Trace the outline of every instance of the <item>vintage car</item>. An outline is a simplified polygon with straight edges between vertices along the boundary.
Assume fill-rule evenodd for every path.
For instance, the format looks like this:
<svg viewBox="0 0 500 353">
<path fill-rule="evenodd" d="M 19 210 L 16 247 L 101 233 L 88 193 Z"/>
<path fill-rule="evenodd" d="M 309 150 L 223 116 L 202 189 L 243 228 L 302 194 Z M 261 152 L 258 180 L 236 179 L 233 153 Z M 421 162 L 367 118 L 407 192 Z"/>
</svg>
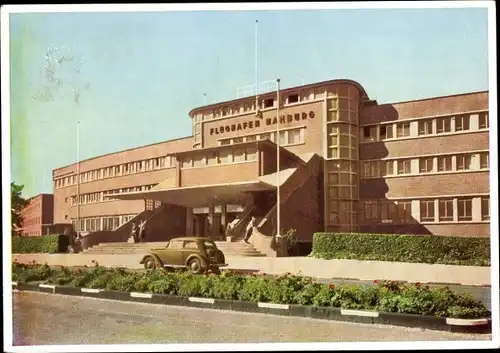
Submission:
<svg viewBox="0 0 500 353">
<path fill-rule="evenodd" d="M 155 269 L 159 267 L 167 269 L 176 269 L 180 268 L 187 269 L 195 274 L 199 274 L 209 270 L 218 273 L 220 267 L 226 266 L 224 254 L 217 247 L 212 239 L 203 237 L 183 237 L 181 238 L 175 238 L 169 241 L 165 247 L 151 249 L 142 259 L 139 263 L 144 265 L 145 269 Z"/>
</svg>

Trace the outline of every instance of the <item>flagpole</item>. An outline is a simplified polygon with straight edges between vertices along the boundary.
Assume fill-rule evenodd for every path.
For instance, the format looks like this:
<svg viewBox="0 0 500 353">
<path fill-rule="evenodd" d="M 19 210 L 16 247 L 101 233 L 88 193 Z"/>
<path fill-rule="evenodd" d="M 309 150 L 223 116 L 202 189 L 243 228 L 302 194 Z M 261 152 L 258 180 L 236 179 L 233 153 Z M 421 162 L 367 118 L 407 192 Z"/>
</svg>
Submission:
<svg viewBox="0 0 500 353">
<path fill-rule="evenodd" d="M 278 77 L 277 82 L 277 107 L 276 111 L 277 116 L 276 135 L 277 155 L 276 153 L 277 163 L 277 232 L 276 236 L 281 238 L 280 219 L 280 138 L 279 134 L 280 130 L 280 80 Z"/>
<path fill-rule="evenodd" d="M 258 70 L 258 20 L 256 20 L 255 23 L 255 83 L 256 87 L 255 100 L 255 110 L 257 113 L 259 109 L 258 98 L 259 100 Z"/>
</svg>

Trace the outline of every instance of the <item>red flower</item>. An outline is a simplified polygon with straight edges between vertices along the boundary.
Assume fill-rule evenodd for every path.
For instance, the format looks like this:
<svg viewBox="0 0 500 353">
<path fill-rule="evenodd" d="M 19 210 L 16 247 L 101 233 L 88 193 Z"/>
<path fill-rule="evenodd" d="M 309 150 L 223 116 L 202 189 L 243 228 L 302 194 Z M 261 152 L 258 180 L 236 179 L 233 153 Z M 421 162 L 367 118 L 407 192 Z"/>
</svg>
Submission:
<svg viewBox="0 0 500 353">
<path fill-rule="evenodd" d="M 334 288 L 335 290 L 335 285 L 333 284 L 331 284 L 330 283 L 329 288 L 333 290 Z"/>
<path fill-rule="evenodd" d="M 310 278 L 308 281 L 309 285 L 310 284 L 313 282 Z"/>
<path fill-rule="evenodd" d="M 82 273 L 82 271 L 79 267 L 77 270 L 77 273 Z"/>
<path fill-rule="evenodd" d="M 379 284 L 380 281 L 378 280 L 374 280 L 373 283 L 375 284 Z"/>
<path fill-rule="evenodd" d="M 415 285 L 416 287 L 420 287 L 421 286 L 420 282 L 416 282 Z"/>
</svg>

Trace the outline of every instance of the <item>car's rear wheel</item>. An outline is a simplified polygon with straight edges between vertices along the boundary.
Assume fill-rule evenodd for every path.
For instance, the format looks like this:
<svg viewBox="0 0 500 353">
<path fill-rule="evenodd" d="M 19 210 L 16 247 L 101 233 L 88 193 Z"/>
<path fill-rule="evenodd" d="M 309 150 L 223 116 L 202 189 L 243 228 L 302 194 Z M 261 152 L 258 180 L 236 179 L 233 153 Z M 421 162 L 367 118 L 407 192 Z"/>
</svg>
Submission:
<svg viewBox="0 0 500 353">
<path fill-rule="evenodd" d="M 198 258 L 194 258 L 189 261 L 188 266 L 189 270 L 194 274 L 201 274 L 203 271 L 202 265 L 199 259 Z"/>
<path fill-rule="evenodd" d="M 149 256 L 145 258 L 144 263 L 144 268 L 147 270 L 152 270 L 156 269 L 156 262 L 154 258 L 151 256 Z"/>
</svg>

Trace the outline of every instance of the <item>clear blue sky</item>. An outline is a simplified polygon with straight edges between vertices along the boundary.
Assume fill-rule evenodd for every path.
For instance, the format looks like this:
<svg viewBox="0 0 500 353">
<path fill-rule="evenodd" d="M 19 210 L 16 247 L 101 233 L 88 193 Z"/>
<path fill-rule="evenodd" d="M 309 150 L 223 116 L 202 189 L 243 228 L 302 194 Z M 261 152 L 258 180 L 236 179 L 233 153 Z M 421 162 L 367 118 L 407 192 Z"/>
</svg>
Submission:
<svg viewBox="0 0 500 353">
<path fill-rule="evenodd" d="M 192 108 L 203 105 L 203 93 L 207 93 L 207 103 L 236 99 L 236 87 L 254 84 L 254 22 L 259 19 L 259 77 L 262 82 L 280 77 L 283 87 L 339 78 L 353 79 L 362 84 L 370 96 L 382 103 L 400 101 L 488 89 L 487 9 L 408 9 L 269 11 L 98 13 L 14 14 L 10 16 L 11 56 L 11 129 L 12 181 L 26 185 L 25 196 L 52 191 L 51 178 L 52 169 L 76 162 L 76 120 L 81 120 L 81 159 L 124 149 L 190 135 L 191 123 L 188 113 Z M 46 82 L 43 73 L 45 47 L 74 47 L 73 52 L 83 63 L 80 73 L 73 76 L 78 87 L 89 86 L 81 92 L 78 106 L 70 96 L 69 83 L 62 82 L 66 98 L 59 96 L 52 103 L 31 99 Z M 77 66 L 73 62 L 60 65 L 61 75 Z"/>
</svg>

